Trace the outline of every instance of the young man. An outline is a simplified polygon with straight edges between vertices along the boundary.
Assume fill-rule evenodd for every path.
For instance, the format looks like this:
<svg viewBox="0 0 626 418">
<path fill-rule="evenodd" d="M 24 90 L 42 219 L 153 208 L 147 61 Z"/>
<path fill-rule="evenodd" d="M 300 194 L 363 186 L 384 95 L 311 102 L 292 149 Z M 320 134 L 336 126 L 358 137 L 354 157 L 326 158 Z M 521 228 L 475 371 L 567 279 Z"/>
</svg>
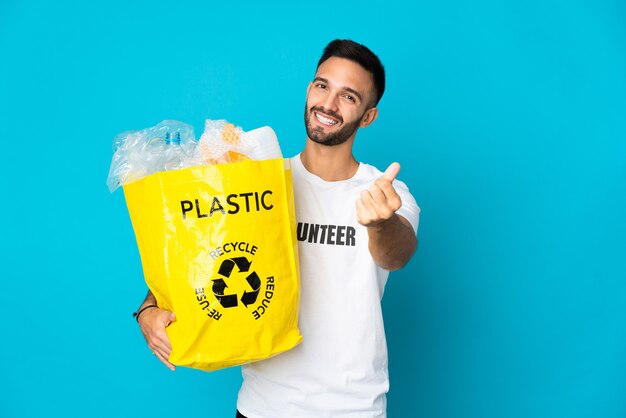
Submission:
<svg viewBox="0 0 626 418">
<path fill-rule="evenodd" d="M 357 130 L 369 126 L 378 116 L 377 105 L 385 90 L 384 69 L 379 59 L 365 46 L 346 40 L 334 40 L 327 46 L 319 62 L 314 79 L 308 86 L 305 107 L 306 143 L 303 152 L 291 159 L 293 174 L 300 259 L 301 285 L 300 329 L 304 338 L 302 343 L 286 353 L 241 367 L 244 378 L 237 404 L 239 417 L 258 418 L 299 417 L 386 417 L 386 393 L 388 389 L 387 351 L 380 303 L 389 272 L 405 265 L 416 250 L 419 209 L 405 184 L 394 180 L 400 168 L 397 163 L 391 164 L 384 173 L 369 165 L 357 162 L 351 153 Z M 167 361 L 171 348 L 164 328 L 175 319 L 175 314 L 159 309 L 149 309 L 140 316 L 139 323 L 150 348 L 169 368 L 175 367 Z M 150 293 L 143 305 L 156 302 Z"/>
</svg>

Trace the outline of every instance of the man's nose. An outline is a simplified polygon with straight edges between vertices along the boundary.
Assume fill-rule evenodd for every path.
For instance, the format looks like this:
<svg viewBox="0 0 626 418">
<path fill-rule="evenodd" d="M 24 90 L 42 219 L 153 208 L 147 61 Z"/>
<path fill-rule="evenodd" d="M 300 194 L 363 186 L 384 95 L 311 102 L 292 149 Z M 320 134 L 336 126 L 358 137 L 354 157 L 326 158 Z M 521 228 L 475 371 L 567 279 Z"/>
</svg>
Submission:
<svg viewBox="0 0 626 418">
<path fill-rule="evenodd" d="M 322 104 L 323 104 L 324 109 L 325 109 L 337 112 L 338 108 L 338 96 L 337 94 L 333 92 L 329 92 L 325 97 L 325 98 Z"/>
</svg>

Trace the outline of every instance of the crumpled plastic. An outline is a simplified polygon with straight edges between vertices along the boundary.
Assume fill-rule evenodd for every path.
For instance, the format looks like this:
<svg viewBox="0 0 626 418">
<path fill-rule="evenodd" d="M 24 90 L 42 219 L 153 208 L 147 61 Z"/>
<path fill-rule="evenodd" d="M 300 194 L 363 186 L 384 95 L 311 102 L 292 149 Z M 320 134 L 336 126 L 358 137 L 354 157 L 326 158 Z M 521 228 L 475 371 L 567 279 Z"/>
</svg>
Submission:
<svg viewBox="0 0 626 418">
<path fill-rule="evenodd" d="M 223 120 L 212 120 L 206 119 L 204 131 L 200 139 L 196 140 L 192 126 L 182 122 L 173 120 L 166 120 L 152 127 L 141 130 L 125 131 L 116 136 L 113 143 L 113 156 L 107 181 L 108 188 L 112 192 L 119 187 L 141 179 L 157 172 L 177 170 L 195 166 L 222 164 L 252 160 L 265 160 L 283 158 L 275 132 L 268 125 L 245 133 L 242 128 Z"/>
</svg>

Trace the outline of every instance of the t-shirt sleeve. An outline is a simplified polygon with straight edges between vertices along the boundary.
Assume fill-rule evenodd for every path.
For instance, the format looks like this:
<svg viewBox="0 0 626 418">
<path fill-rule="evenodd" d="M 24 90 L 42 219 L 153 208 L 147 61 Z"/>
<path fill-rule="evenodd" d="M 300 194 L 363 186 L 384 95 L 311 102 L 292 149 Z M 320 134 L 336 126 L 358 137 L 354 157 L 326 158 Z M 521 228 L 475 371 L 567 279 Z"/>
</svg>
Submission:
<svg viewBox="0 0 626 418">
<path fill-rule="evenodd" d="M 418 229 L 420 209 L 405 183 L 398 180 L 394 180 L 393 185 L 402 201 L 402 206 L 396 213 L 408 220 L 416 234 Z"/>
</svg>

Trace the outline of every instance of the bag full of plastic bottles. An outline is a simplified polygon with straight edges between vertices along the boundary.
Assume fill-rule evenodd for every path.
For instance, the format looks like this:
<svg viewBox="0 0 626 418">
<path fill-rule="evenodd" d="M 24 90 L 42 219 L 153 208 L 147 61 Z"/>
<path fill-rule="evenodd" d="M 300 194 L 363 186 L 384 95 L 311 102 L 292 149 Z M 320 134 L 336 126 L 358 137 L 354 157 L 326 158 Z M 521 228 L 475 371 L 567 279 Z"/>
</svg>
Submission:
<svg viewBox="0 0 626 418">
<path fill-rule="evenodd" d="M 161 308 L 175 312 L 178 319 L 166 328 L 172 347 L 170 363 L 206 370 L 213 370 L 267 358 L 290 349 L 302 340 L 298 327 L 299 281 L 294 202 L 289 160 L 283 160 L 275 133 L 268 127 L 247 132 L 223 120 L 206 120 L 204 135 L 196 141 L 191 126 L 177 121 L 166 121 L 147 129 L 122 133 L 114 139 L 114 154 L 107 183 L 111 191 L 122 185 L 139 250 L 145 279 Z"/>
</svg>

